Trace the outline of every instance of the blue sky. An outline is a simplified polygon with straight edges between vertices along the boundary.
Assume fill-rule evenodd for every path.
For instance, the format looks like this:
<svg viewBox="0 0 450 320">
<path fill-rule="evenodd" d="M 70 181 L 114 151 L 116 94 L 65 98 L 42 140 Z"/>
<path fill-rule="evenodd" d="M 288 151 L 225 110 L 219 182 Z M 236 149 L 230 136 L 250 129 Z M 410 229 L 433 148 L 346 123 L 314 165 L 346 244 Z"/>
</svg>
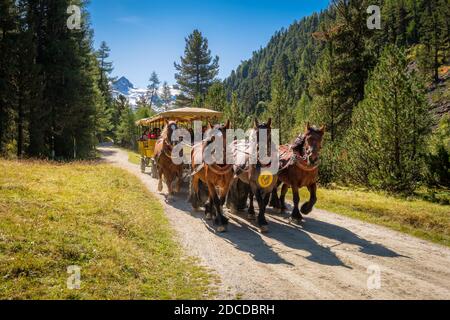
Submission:
<svg viewBox="0 0 450 320">
<path fill-rule="evenodd" d="M 91 21 L 95 34 L 95 45 L 97 49 L 101 41 L 106 41 L 111 49 L 111 59 L 114 63 L 114 76 L 126 76 L 136 87 L 145 87 L 152 71 L 155 70 L 163 81 L 173 84 L 175 71 L 173 64 L 183 54 L 185 43 L 184 38 L 197 27 L 209 40 L 209 45 L 213 55 L 218 55 L 220 59 L 220 78 L 225 78 L 238 66 L 241 61 L 250 58 L 253 51 L 265 46 L 274 32 L 311 13 L 325 8 L 330 0 L 170 0 L 91 0 L 88 10 L 91 16 Z"/>
</svg>

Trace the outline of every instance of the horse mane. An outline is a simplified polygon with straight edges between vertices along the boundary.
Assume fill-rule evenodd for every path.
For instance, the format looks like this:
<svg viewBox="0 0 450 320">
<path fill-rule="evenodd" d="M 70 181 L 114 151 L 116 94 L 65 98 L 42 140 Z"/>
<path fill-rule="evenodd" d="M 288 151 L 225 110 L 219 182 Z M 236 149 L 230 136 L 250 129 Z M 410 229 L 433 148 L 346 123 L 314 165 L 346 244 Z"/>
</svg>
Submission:
<svg viewBox="0 0 450 320">
<path fill-rule="evenodd" d="M 163 139 L 167 138 L 168 132 L 168 128 L 170 124 L 170 123 L 166 125 L 165 125 L 162 131 L 161 132 L 161 136 L 160 134 L 161 139 Z"/>
<path fill-rule="evenodd" d="M 305 139 L 305 134 L 301 133 L 291 144 L 292 149 L 295 151 L 302 152 L 303 150 Z"/>
<path fill-rule="evenodd" d="M 170 141 L 170 137 L 168 137 L 169 126 L 173 123 L 174 123 L 174 121 L 170 121 L 169 123 L 164 126 L 162 131 L 161 132 L 159 140 L 166 140 Z"/>
</svg>

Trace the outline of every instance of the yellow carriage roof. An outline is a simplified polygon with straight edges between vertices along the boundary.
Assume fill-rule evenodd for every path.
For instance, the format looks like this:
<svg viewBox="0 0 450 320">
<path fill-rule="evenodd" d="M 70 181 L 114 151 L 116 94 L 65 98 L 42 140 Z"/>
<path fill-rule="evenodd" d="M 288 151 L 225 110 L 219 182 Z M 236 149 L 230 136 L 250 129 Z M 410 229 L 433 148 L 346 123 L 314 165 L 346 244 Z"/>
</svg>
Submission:
<svg viewBox="0 0 450 320">
<path fill-rule="evenodd" d="M 149 118 L 142 119 L 137 121 L 135 125 L 142 126 L 147 126 L 151 124 L 165 119 L 168 120 L 190 121 L 201 120 L 206 120 L 214 118 L 218 119 L 222 117 L 223 113 L 221 112 L 208 109 L 204 108 L 191 108 L 187 107 L 185 108 L 175 109 L 157 114 L 156 116 Z"/>
</svg>

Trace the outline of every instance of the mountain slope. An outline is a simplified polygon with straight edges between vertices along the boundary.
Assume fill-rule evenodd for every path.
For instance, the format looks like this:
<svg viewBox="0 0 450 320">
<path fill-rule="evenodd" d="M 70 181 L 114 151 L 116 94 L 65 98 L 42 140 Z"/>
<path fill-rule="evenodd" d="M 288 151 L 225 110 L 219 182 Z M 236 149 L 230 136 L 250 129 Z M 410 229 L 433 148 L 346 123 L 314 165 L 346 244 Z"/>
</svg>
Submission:
<svg viewBox="0 0 450 320">
<path fill-rule="evenodd" d="M 321 22 L 327 19 L 326 14 L 327 10 L 304 18 L 297 22 L 295 22 L 287 29 L 276 32 L 269 42 L 266 47 L 260 49 L 254 52 L 252 58 L 241 63 L 224 82 L 228 95 L 231 96 L 231 92 L 237 92 L 239 100 L 243 108 L 243 112 L 253 112 L 259 101 L 270 101 L 270 89 L 273 70 L 278 65 L 284 65 L 288 79 L 286 79 L 291 85 L 291 91 L 298 100 L 307 88 L 307 80 L 312 67 L 315 63 L 323 48 L 323 43 L 314 39 L 312 34 L 317 31 Z"/>
<path fill-rule="evenodd" d="M 347 12 L 348 21 L 339 18 L 333 5 L 319 13 L 315 13 L 294 23 L 287 28 L 276 32 L 266 46 L 254 52 L 251 58 L 242 62 L 224 81 L 229 101 L 232 92 L 236 92 L 243 112 L 258 115 L 263 112 L 271 98 L 271 84 L 275 70 L 282 67 L 289 98 L 289 107 L 295 108 L 304 94 L 308 97 L 304 100 L 310 101 L 315 98 L 314 93 L 309 90 L 310 85 L 317 77 L 317 63 L 325 48 L 325 43 L 322 31 L 327 30 L 331 37 L 344 25 L 353 22 L 362 17 L 364 27 L 366 18 L 365 9 L 362 16 L 359 12 Z M 386 44 L 395 44 L 408 50 L 412 48 L 424 46 L 431 49 L 422 56 L 417 58 L 423 64 L 422 77 L 425 82 L 431 82 L 423 73 L 432 74 L 431 70 L 436 63 L 433 59 L 437 57 L 439 64 L 446 64 L 445 60 L 450 56 L 449 34 L 448 23 L 442 18 L 448 16 L 450 9 L 448 0 L 376 0 L 370 1 L 358 0 L 353 3 L 360 3 L 362 8 L 376 4 L 380 6 L 382 19 L 382 30 L 371 30 L 367 36 L 367 41 L 364 54 L 372 55 L 374 59 L 373 64 L 367 66 L 369 70 L 374 67 L 381 52 Z M 350 33 L 342 33 L 350 49 L 352 41 Z M 438 42 L 442 42 L 441 47 L 436 49 L 431 46 Z M 336 63 L 342 63 L 348 56 L 340 55 L 341 60 Z M 438 50 L 436 54 L 433 50 Z"/>
</svg>

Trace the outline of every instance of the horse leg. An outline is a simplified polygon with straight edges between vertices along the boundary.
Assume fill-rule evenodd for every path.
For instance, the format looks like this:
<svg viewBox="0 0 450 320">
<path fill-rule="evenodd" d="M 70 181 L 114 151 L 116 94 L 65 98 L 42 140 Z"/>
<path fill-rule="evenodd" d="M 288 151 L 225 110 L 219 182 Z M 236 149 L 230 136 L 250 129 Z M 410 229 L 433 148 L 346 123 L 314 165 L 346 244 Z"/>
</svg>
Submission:
<svg viewBox="0 0 450 320">
<path fill-rule="evenodd" d="M 209 198 L 207 203 L 205 205 L 205 216 L 206 220 L 212 220 L 213 215 L 213 211 L 212 200 L 213 199 Z"/>
<path fill-rule="evenodd" d="M 275 213 L 280 213 L 281 211 L 281 205 L 280 200 L 277 194 L 277 190 L 278 188 L 276 185 L 272 191 L 272 192 L 270 195 L 270 202 L 269 206 L 273 207 Z"/>
<path fill-rule="evenodd" d="M 194 210 L 198 210 L 199 206 L 198 195 L 198 181 L 199 179 L 197 175 L 195 175 L 190 177 L 191 182 L 190 180 L 189 197 L 189 201 L 191 204 Z"/>
<path fill-rule="evenodd" d="M 317 201 L 317 195 L 316 197 L 317 188 L 317 184 L 315 183 L 308 186 L 308 189 L 310 193 L 310 200 L 304 204 L 303 205 L 301 208 L 301 213 L 308 215 L 312 210 L 314 206 Z"/>
<path fill-rule="evenodd" d="M 208 186 L 210 198 L 210 206 L 214 206 L 215 212 L 215 218 L 214 222 L 218 225 L 217 230 L 219 232 L 225 232 L 228 223 L 228 219 L 223 216 L 223 212 L 221 202 L 217 194 L 214 183 L 208 182 Z"/>
<path fill-rule="evenodd" d="M 173 195 L 173 177 L 170 175 L 164 175 L 164 179 L 168 189 L 168 195 L 171 196 Z"/>
<path fill-rule="evenodd" d="M 250 220 L 254 220 L 255 218 L 254 201 L 254 195 L 252 191 L 249 191 L 249 196 L 248 194 L 249 200 L 249 205 L 247 218 Z"/>
<path fill-rule="evenodd" d="M 285 201 L 285 197 L 287 192 L 289 188 L 289 186 L 285 184 L 283 184 L 281 189 L 280 198 L 280 206 L 283 213 L 287 208 Z"/>
<path fill-rule="evenodd" d="M 300 224 L 303 218 L 299 210 L 298 205 L 299 207 L 299 202 L 300 200 L 298 187 L 293 185 L 292 188 L 293 197 L 294 207 L 291 217 L 291 218 L 294 222 L 295 223 Z"/>
<path fill-rule="evenodd" d="M 206 220 L 212 220 L 213 216 L 217 214 L 214 211 L 213 200 L 214 202 L 212 193 L 210 190 L 209 183 L 208 185 L 208 199 L 204 207 L 205 207 L 205 214 Z M 199 196 L 198 190 L 199 191 L 198 187 L 198 183 L 197 185 L 197 195 Z M 214 190 L 215 192 L 215 187 Z"/>
<path fill-rule="evenodd" d="M 158 192 L 161 192 L 163 189 L 163 173 L 161 169 L 158 170 L 159 179 L 158 184 L 158 189 L 157 187 Z"/>
<path fill-rule="evenodd" d="M 268 224 L 265 218 L 265 209 L 267 204 L 269 200 L 270 194 L 266 194 L 264 195 L 260 189 L 257 189 L 255 194 L 258 204 L 259 209 L 259 213 L 257 219 L 258 225 L 260 226 L 260 230 L 262 233 L 268 231 Z"/>
<path fill-rule="evenodd" d="M 177 178 L 176 189 L 175 189 L 177 193 L 179 193 L 181 188 L 181 178 L 179 175 Z"/>
<path fill-rule="evenodd" d="M 176 180 L 176 189 L 175 189 L 177 193 L 179 193 L 181 188 L 182 178 L 182 169 L 179 169 Z"/>
<path fill-rule="evenodd" d="M 232 182 L 232 180 L 227 183 L 225 183 L 225 185 L 222 189 L 221 187 L 220 196 L 220 201 L 222 208 L 224 204 L 225 204 L 227 196 L 230 190 Z"/>
</svg>

